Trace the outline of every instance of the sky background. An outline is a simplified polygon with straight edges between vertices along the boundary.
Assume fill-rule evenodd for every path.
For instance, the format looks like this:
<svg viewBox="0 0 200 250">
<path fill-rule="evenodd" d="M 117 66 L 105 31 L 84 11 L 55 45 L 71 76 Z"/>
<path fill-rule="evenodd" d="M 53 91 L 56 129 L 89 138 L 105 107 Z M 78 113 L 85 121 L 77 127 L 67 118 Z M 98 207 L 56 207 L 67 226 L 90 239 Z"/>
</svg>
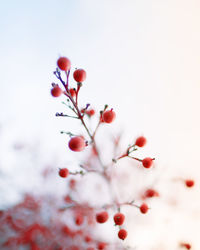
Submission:
<svg viewBox="0 0 200 250">
<path fill-rule="evenodd" d="M 0 98 L 1 114 L 0 118 L 1 130 L 1 162 L 3 172 L 13 172 L 10 163 L 12 159 L 9 145 L 16 142 L 43 144 L 45 160 L 54 152 L 59 155 L 65 153 L 67 139 L 60 135 L 59 131 L 70 127 L 71 121 L 61 121 L 53 115 L 58 111 L 63 111 L 63 107 L 58 99 L 53 99 L 50 94 L 51 83 L 55 81 L 53 74 L 58 56 L 67 56 L 72 61 L 72 70 L 76 67 L 84 68 L 87 72 L 87 79 L 81 91 L 81 97 L 84 103 L 90 102 L 95 108 L 100 109 L 107 103 L 118 113 L 115 126 L 124 132 L 124 138 L 130 143 L 131 138 L 135 139 L 138 135 L 145 135 L 148 139 L 148 144 L 144 152 L 156 157 L 157 164 L 162 170 L 162 178 L 167 179 L 172 177 L 194 178 L 196 182 L 196 190 L 190 193 L 189 203 L 195 200 L 194 213 L 199 222 L 200 210 L 200 202 L 195 201 L 199 197 L 200 181 L 199 161 L 200 121 L 199 111 L 200 103 L 200 76 L 199 72 L 200 60 L 200 0 L 170 0 L 90 0 L 22 1 L 2 1 L 0 9 L 0 51 L 1 87 Z M 189 237 L 198 245 L 193 249 L 198 249 L 200 243 L 195 234 L 190 232 Z M 199 230 L 200 222 L 193 224 L 191 217 L 188 221 L 195 230 Z"/>
</svg>

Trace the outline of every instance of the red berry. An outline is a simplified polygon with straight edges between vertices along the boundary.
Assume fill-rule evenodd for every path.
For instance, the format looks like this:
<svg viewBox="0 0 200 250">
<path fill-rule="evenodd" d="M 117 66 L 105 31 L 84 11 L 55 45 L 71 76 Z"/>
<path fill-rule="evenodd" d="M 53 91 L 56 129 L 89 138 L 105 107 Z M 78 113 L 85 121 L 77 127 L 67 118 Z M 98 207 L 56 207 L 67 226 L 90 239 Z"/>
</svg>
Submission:
<svg viewBox="0 0 200 250">
<path fill-rule="evenodd" d="M 77 69 L 76 71 L 75 69 L 73 76 L 75 81 L 78 82 L 83 82 L 86 78 L 86 71 L 82 69 Z"/>
<path fill-rule="evenodd" d="M 191 245 L 187 243 L 182 243 L 180 244 L 182 248 L 183 247 L 184 247 L 189 250 L 191 249 Z"/>
<path fill-rule="evenodd" d="M 124 222 L 125 218 L 124 214 L 120 213 L 116 213 L 118 214 L 115 214 L 113 218 L 116 225 L 122 225 Z"/>
<path fill-rule="evenodd" d="M 58 97 L 63 93 L 62 89 L 58 86 L 57 85 L 55 86 L 51 89 L 51 93 L 53 97 Z"/>
<path fill-rule="evenodd" d="M 71 179 L 69 183 L 70 188 L 73 189 L 75 188 L 76 184 L 76 180 L 75 179 Z"/>
<path fill-rule="evenodd" d="M 70 70 L 71 66 L 71 63 L 69 59 L 65 57 L 61 57 L 57 60 L 57 64 L 60 69 L 64 71 Z"/>
<path fill-rule="evenodd" d="M 189 179 L 187 180 L 185 180 L 185 185 L 188 187 L 193 187 L 194 185 L 194 181 Z"/>
<path fill-rule="evenodd" d="M 83 224 L 84 218 L 81 214 L 77 214 L 79 215 L 76 215 L 75 221 L 76 225 L 80 226 L 81 225 Z"/>
<path fill-rule="evenodd" d="M 145 192 L 145 198 L 151 198 L 157 196 L 159 196 L 158 192 L 153 189 L 147 189 Z"/>
<path fill-rule="evenodd" d="M 146 138 L 142 136 L 140 138 L 139 136 L 136 140 L 135 145 L 139 147 L 143 147 L 146 143 Z"/>
<path fill-rule="evenodd" d="M 103 121 L 107 123 L 112 123 L 116 117 L 116 116 L 115 112 L 111 109 L 112 110 L 105 111 L 102 116 Z"/>
<path fill-rule="evenodd" d="M 150 168 L 151 167 L 153 163 L 153 159 L 149 157 L 145 158 L 142 160 L 143 167 L 144 166 L 146 168 Z"/>
<path fill-rule="evenodd" d="M 147 213 L 149 208 L 148 207 L 146 203 L 143 203 L 140 207 L 141 214 L 142 213 L 144 214 Z"/>
<path fill-rule="evenodd" d="M 118 237 L 122 240 L 124 240 L 127 236 L 128 234 L 126 230 L 122 229 L 120 229 L 120 231 L 118 233 Z"/>
<path fill-rule="evenodd" d="M 84 149 L 86 145 L 84 138 L 81 136 L 78 136 L 71 138 L 68 145 L 71 150 L 76 152 L 80 152 L 80 151 L 84 150 Z"/>
<path fill-rule="evenodd" d="M 69 175 L 69 170 L 67 168 L 63 168 L 59 170 L 59 173 L 60 177 L 65 178 Z"/>
<path fill-rule="evenodd" d="M 101 213 L 96 214 L 96 221 L 99 223 L 104 223 L 108 220 L 108 216 L 109 217 L 107 212 L 105 211 L 103 212 L 99 212 Z"/>
<path fill-rule="evenodd" d="M 95 110 L 93 109 L 89 109 L 91 110 L 86 110 L 86 114 L 89 116 L 93 116 L 95 114 Z"/>
<path fill-rule="evenodd" d="M 97 247 L 98 247 L 99 250 L 104 250 L 106 248 L 107 244 L 103 242 L 99 242 Z"/>
<path fill-rule="evenodd" d="M 88 243 L 92 241 L 92 238 L 89 236 L 85 236 L 84 240 L 86 240 L 84 241 Z"/>
<path fill-rule="evenodd" d="M 75 88 L 71 88 L 70 90 L 69 88 L 69 91 L 72 97 L 74 97 L 76 95 L 76 91 Z"/>
</svg>

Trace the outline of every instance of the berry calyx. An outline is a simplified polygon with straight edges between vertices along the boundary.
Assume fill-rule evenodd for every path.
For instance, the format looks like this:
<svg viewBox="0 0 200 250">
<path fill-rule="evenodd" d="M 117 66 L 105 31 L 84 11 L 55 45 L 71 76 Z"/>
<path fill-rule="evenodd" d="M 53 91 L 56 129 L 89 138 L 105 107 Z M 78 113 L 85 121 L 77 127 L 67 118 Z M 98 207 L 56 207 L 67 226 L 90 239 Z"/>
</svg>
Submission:
<svg viewBox="0 0 200 250">
<path fill-rule="evenodd" d="M 60 70 L 66 71 L 70 70 L 71 66 L 71 61 L 66 57 L 61 57 L 57 60 L 57 64 Z"/>
<path fill-rule="evenodd" d="M 68 145 L 71 150 L 76 152 L 80 152 L 80 151 L 84 150 L 84 149 L 86 145 L 84 138 L 81 136 L 78 136 L 71 138 Z"/>
<path fill-rule="evenodd" d="M 103 122 L 110 123 L 111 123 L 115 120 L 116 116 L 115 111 L 114 113 L 113 109 L 105 111 L 102 115 L 102 118 Z"/>
<path fill-rule="evenodd" d="M 58 97 L 63 93 L 62 89 L 58 86 L 57 85 L 55 86 L 51 89 L 51 93 L 53 97 Z"/>
<path fill-rule="evenodd" d="M 71 88 L 70 90 L 69 88 L 69 91 L 72 97 L 75 97 L 76 93 L 76 89 L 75 88 Z"/>
<path fill-rule="evenodd" d="M 59 176 L 63 178 L 66 178 L 69 174 L 69 170 L 67 168 L 63 168 L 59 170 Z"/>
<path fill-rule="evenodd" d="M 145 137 L 141 136 L 137 138 L 135 144 L 135 145 L 139 147 L 143 147 L 146 143 L 147 141 Z"/>
<path fill-rule="evenodd" d="M 194 180 L 188 179 L 186 180 L 185 181 L 185 185 L 190 188 L 191 187 L 193 187 L 195 183 L 194 184 Z"/>
<path fill-rule="evenodd" d="M 126 230 L 124 229 L 120 229 L 118 233 L 118 237 L 122 240 L 126 240 L 124 239 L 126 238 L 128 234 Z"/>
<path fill-rule="evenodd" d="M 120 213 L 116 213 L 118 214 L 115 214 L 113 218 L 116 225 L 122 225 L 124 222 L 125 218 L 124 214 Z"/>
<path fill-rule="evenodd" d="M 146 168 L 150 168 L 151 167 L 153 163 L 153 159 L 149 157 L 145 158 L 142 160 L 142 165 Z"/>
<path fill-rule="evenodd" d="M 140 207 L 140 212 L 144 214 L 148 212 L 148 208 L 149 209 L 147 204 L 145 203 L 143 203 Z"/>
<path fill-rule="evenodd" d="M 73 77 L 75 81 L 80 83 L 84 81 L 86 78 L 86 71 L 82 69 L 78 69 L 74 71 L 73 76 Z"/>
<path fill-rule="evenodd" d="M 96 215 L 96 221 L 99 223 L 104 223 L 108 220 L 108 216 L 109 217 L 107 212 L 106 211 L 102 211 L 104 212 L 101 212 L 97 214 Z"/>
</svg>

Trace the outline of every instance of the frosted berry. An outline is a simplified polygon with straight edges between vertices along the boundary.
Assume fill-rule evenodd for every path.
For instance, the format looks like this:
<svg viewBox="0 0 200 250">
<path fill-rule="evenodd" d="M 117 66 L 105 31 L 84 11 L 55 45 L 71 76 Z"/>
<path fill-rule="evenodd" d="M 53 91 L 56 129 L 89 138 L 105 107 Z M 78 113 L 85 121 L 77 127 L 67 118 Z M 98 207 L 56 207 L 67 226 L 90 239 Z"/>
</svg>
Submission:
<svg viewBox="0 0 200 250">
<path fill-rule="evenodd" d="M 118 214 L 115 214 L 113 218 L 116 225 L 122 225 L 124 222 L 125 218 L 124 214 L 120 213 L 116 213 Z"/>
<path fill-rule="evenodd" d="M 59 170 L 59 176 L 63 178 L 66 178 L 69 174 L 69 170 L 67 168 L 63 168 Z"/>
<path fill-rule="evenodd" d="M 191 187 L 195 186 L 194 185 L 194 181 L 189 179 L 187 180 L 185 180 L 185 185 L 190 188 Z"/>
<path fill-rule="evenodd" d="M 143 147 L 146 143 L 146 138 L 142 136 L 141 136 L 137 138 L 135 144 L 135 145 L 139 147 Z"/>
<path fill-rule="evenodd" d="M 111 109 L 112 110 L 108 110 L 103 113 L 102 117 L 103 121 L 107 123 L 111 123 L 115 120 L 116 116 L 115 112 Z"/>
<path fill-rule="evenodd" d="M 140 207 L 141 214 L 142 213 L 144 214 L 148 212 L 148 208 L 149 209 L 147 204 L 145 203 L 143 203 Z"/>
<path fill-rule="evenodd" d="M 120 229 L 120 231 L 118 233 L 118 237 L 122 240 L 124 240 L 127 236 L 128 234 L 126 230 L 124 229 Z"/>
<path fill-rule="evenodd" d="M 57 64 L 60 70 L 66 71 L 70 70 L 71 66 L 71 64 L 70 60 L 66 57 L 61 57 L 57 60 Z"/>
<path fill-rule="evenodd" d="M 86 71 L 82 69 L 78 69 L 74 71 L 73 76 L 75 81 L 78 82 L 83 82 L 86 78 Z"/>
<path fill-rule="evenodd" d="M 75 97 L 76 93 L 76 90 L 74 88 L 70 88 L 72 89 L 69 89 L 69 91 L 72 97 Z"/>
<path fill-rule="evenodd" d="M 150 168 L 151 167 L 153 163 L 153 159 L 149 157 L 145 158 L 142 160 L 142 165 L 146 168 Z"/>
<path fill-rule="evenodd" d="M 58 97 L 63 93 L 62 89 L 58 86 L 57 85 L 55 86 L 51 89 L 51 93 L 53 97 Z"/>
<path fill-rule="evenodd" d="M 71 138 L 68 145 L 71 150 L 76 152 L 80 152 L 80 151 L 84 150 L 84 149 L 86 145 L 84 138 L 81 136 L 78 136 Z"/>
<path fill-rule="evenodd" d="M 96 221 L 99 223 L 104 223 L 108 220 L 108 216 L 109 217 L 107 212 L 105 211 L 103 212 L 99 212 L 101 213 L 96 214 Z"/>
</svg>

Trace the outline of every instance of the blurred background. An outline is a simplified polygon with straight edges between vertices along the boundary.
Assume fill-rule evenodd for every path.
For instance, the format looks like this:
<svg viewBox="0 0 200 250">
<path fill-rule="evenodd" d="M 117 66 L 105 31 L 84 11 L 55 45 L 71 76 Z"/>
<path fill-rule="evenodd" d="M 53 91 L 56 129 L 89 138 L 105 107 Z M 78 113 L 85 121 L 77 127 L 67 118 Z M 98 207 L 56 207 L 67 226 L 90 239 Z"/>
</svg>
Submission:
<svg viewBox="0 0 200 250">
<path fill-rule="evenodd" d="M 23 190 L 32 190 L 38 180 L 35 173 L 41 164 L 61 164 L 71 157 L 67 149 L 67 138 L 60 134 L 60 130 L 69 130 L 72 123 L 74 130 L 80 126 L 71 121 L 55 117 L 55 113 L 64 111 L 64 107 L 59 100 L 50 96 L 51 82 L 57 82 L 53 74 L 58 56 L 67 56 L 72 61 L 72 69 L 83 68 L 87 71 L 87 79 L 80 93 L 83 104 L 89 103 L 99 111 L 106 103 L 118 113 L 114 128 L 123 132 L 125 144 L 132 143 L 138 135 L 147 136 L 148 143 L 143 152 L 156 158 L 156 166 L 159 170 L 159 187 L 164 196 L 163 200 L 174 205 L 168 206 L 158 202 L 151 218 L 140 223 L 135 237 L 128 239 L 130 243 L 144 249 L 151 245 L 156 249 L 174 249 L 174 242 L 181 240 L 193 242 L 194 249 L 200 249 L 198 234 L 200 226 L 200 202 L 198 198 L 200 194 L 200 167 L 199 160 L 200 122 L 199 110 L 200 104 L 200 76 L 199 72 L 200 62 L 200 2 L 196 0 L 133 0 L 80 0 L 10 1 L 1 2 L 0 15 L 0 53 L 1 85 L 0 100 L 1 111 L 0 120 L 0 171 L 2 178 L 0 178 L 0 202 L 2 207 L 16 202 Z M 191 178 L 195 180 L 195 187 L 191 190 L 185 190 L 174 178 Z M 36 155 L 29 157 L 26 150 L 19 154 L 12 148 L 18 148 L 28 145 L 29 151 L 34 151 Z"/>
</svg>

